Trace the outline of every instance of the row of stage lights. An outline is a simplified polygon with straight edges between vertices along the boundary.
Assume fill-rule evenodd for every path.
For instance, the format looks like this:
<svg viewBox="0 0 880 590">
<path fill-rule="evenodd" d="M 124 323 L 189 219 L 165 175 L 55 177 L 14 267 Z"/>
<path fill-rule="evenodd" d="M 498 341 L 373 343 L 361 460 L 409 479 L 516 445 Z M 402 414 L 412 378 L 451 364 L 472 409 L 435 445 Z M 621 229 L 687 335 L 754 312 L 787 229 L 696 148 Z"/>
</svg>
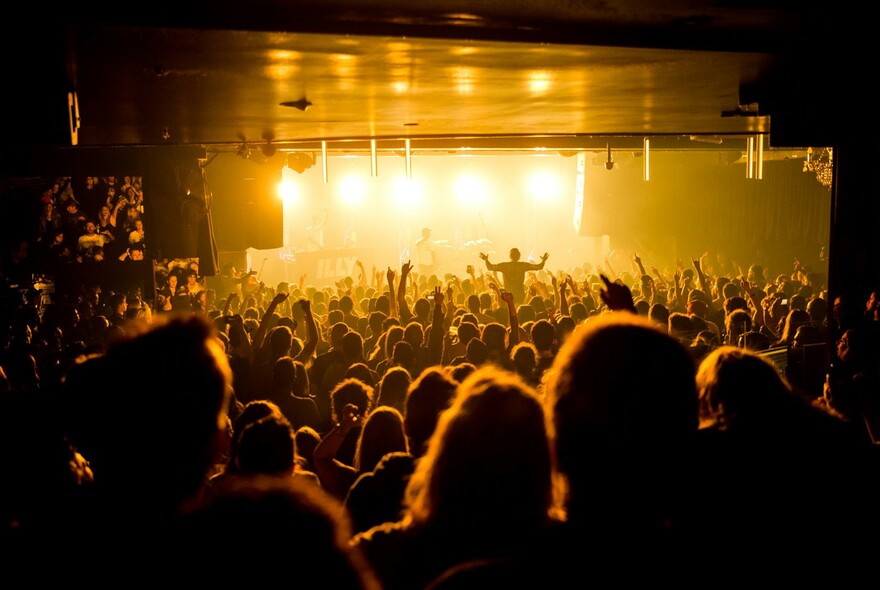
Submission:
<svg viewBox="0 0 880 590">
<path fill-rule="evenodd" d="M 462 174 L 452 182 L 451 193 L 461 206 L 482 206 L 493 197 L 493 186 L 480 176 L 472 174 Z M 537 171 L 530 175 L 524 186 L 524 193 L 536 203 L 551 203 L 560 201 L 562 183 L 558 175 L 545 171 Z M 425 202 L 428 190 L 420 180 L 401 176 L 392 180 L 390 192 L 395 203 L 400 206 L 418 206 Z M 346 205 L 354 206 L 365 202 L 371 189 L 369 180 L 365 175 L 349 174 L 342 177 L 336 187 L 339 199 Z M 301 182 L 293 170 L 285 166 L 282 170 L 282 179 L 278 188 L 279 195 L 286 204 L 294 204 L 300 202 L 303 192 Z"/>
</svg>

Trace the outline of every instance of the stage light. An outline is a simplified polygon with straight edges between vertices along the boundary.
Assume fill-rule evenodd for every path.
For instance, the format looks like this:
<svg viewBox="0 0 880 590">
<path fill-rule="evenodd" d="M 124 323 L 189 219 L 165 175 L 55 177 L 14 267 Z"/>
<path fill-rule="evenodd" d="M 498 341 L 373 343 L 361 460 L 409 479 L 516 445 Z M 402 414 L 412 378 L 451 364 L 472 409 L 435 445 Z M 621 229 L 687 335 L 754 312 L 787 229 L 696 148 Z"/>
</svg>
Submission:
<svg viewBox="0 0 880 590">
<path fill-rule="evenodd" d="M 279 196 L 285 204 L 291 204 L 297 202 L 299 198 L 299 189 L 294 172 L 294 171 L 285 165 L 282 169 L 282 178 L 279 184 L 278 189 Z"/>
<path fill-rule="evenodd" d="M 357 205 L 364 201 L 366 193 L 366 182 L 359 176 L 347 176 L 340 182 L 339 189 L 339 197 L 346 206 L 352 206 Z"/>
<path fill-rule="evenodd" d="M 559 180 L 556 175 L 545 171 L 540 171 L 532 174 L 528 181 L 528 191 L 534 201 L 545 203 L 555 201 L 559 198 Z"/>
</svg>

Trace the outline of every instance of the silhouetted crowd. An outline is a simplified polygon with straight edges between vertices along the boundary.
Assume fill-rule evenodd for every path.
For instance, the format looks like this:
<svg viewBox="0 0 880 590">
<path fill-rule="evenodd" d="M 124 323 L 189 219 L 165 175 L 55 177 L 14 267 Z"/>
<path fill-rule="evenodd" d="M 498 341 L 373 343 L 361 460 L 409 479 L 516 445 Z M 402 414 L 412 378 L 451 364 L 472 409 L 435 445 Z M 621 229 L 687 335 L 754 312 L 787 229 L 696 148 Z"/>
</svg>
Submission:
<svg viewBox="0 0 880 590">
<path fill-rule="evenodd" d="M 0 382 L 5 469 L 0 494 L 8 572 L 20 568 L 36 580 L 50 570 L 81 566 L 90 581 L 236 583 L 283 579 L 335 588 L 435 589 L 707 580 L 807 580 L 821 573 L 842 576 L 868 570 L 880 520 L 875 488 L 880 427 L 880 296 L 876 289 L 861 300 L 829 299 L 825 275 L 795 261 L 790 272 L 771 277 L 759 266 L 726 270 L 704 256 L 660 271 L 633 255 L 631 271 L 585 265 L 564 271 L 543 269 L 546 256 L 520 279 L 469 266 L 465 278 L 417 275 L 411 264 L 367 271 L 363 264 L 332 288 L 282 282 L 270 287 L 228 265 L 216 277 L 200 278 L 197 265 L 166 264 L 157 270 L 155 294 L 84 287 L 81 293 L 48 301 L 35 290 L 5 299 Z"/>
</svg>

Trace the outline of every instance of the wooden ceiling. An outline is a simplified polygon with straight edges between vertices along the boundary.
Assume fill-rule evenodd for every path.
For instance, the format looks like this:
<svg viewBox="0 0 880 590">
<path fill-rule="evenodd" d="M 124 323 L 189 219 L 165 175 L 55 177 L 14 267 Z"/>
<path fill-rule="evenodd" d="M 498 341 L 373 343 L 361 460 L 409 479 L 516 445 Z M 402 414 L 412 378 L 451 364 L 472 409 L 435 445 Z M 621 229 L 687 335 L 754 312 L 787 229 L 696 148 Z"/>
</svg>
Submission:
<svg viewBox="0 0 880 590">
<path fill-rule="evenodd" d="M 238 150 L 244 145 L 268 149 L 313 149 L 325 140 L 331 150 L 361 149 L 373 139 L 388 148 L 401 147 L 405 137 L 424 150 L 470 145 L 485 149 L 575 149 L 614 142 L 635 143 L 647 136 L 679 146 L 692 135 L 739 140 L 762 133 L 775 145 L 771 123 L 789 116 L 788 96 L 796 93 L 778 73 L 791 65 L 793 49 L 813 32 L 819 16 L 803 8 L 787 9 L 720 1 L 532 2 L 508 0 L 423 2 L 413 9 L 385 0 L 312 2 L 269 1 L 159 2 L 141 7 L 138 15 L 82 6 L 64 6 L 36 20 L 26 19 L 2 41 L 3 61 L 16 92 L 2 99 L 9 121 L 7 144 L 102 146 L 203 146 L 210 151 Z M 67 107 L 68 93 L 75 93 L 80 126 L 72 135 Z"/>
</svg>

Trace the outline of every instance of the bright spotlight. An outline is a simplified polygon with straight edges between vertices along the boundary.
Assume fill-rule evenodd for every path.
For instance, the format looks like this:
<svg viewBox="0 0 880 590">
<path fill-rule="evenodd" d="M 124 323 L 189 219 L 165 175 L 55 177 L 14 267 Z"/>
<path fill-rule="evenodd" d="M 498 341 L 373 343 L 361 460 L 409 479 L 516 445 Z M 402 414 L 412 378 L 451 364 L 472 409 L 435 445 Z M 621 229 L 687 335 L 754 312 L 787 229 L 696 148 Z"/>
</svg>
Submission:
<svg viewBox="0 0 880 590">
<path fill-rule="evenodd" d="M 395 203 L 400 207 L 413 208 L 421 206 L 424 200 L 424 187 L 422 183 L 413 179 L 399 178 L 394 181 L 392 190 Z"/>
<path fill-rule="evenodd" d="M 360 204 L 364 200 L 366 193 L 366 184 L 362 178 L 358 176 L 348 176 L 341 181 L 339 187 L 339 195 L 343 203 L 348 206 L 352 206 Z"/>
<path fill-rule="evenodd" d="M 528 189 L 529 193 L 535 201 L 544 202 L 553 201 L 557 200 L 559 193 L 559 180 L 557 176 L 551 173 L 542 171 L 533 173 L 528 182 Z"/>
<path fill-rule="evenodd" d="M 278 193 L 283 202 L 287 204 L 295 203 L 299 197 L 299 186 L 295 179 L 295 174 L 293 170 L 286 166 L 282 167 L 282 179 L 278 186 Z"/>
<path fill-rule="evenodd" d="M 551 77 L 549 73 L 545 71 L 536 71 L 528 73 L 528 86 L 532 94 L 544 94 L 549 90 L 551 83 Z"/>
</svg>

